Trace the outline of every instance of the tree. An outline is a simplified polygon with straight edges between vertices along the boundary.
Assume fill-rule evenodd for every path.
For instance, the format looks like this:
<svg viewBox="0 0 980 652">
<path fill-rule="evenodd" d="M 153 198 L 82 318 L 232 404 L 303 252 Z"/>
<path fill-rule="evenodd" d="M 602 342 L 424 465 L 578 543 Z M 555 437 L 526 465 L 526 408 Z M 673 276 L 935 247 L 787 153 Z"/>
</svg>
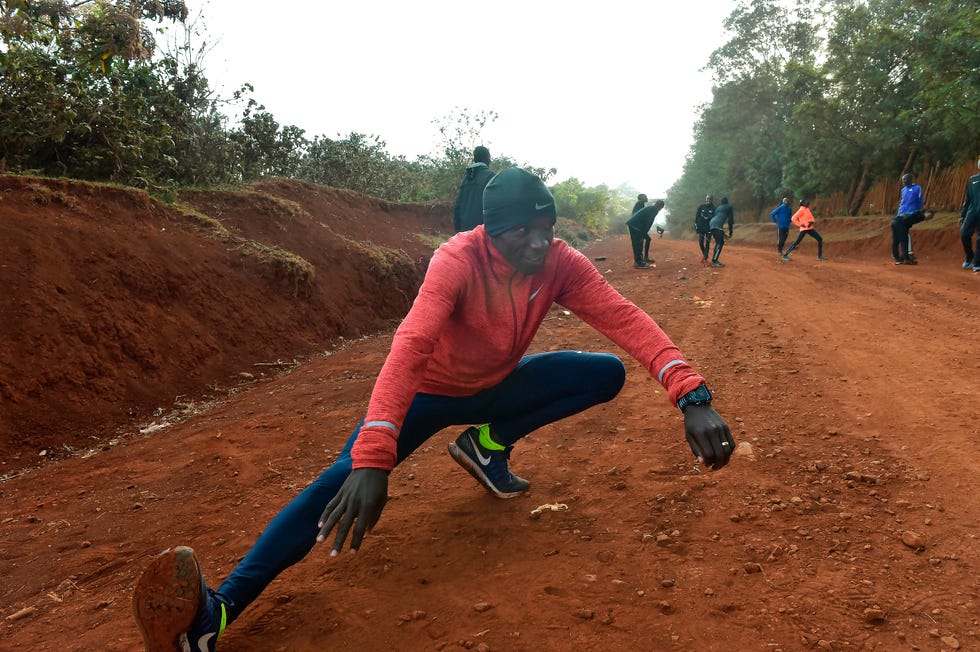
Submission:
<svg viewBox="0 0 980 652">
<path fill-rule="evenodd" d="M 711 54 L 707 66 L 716 81 L 712 101 L 701 108 L 694 134 L 694 142 L 682 175 L 669 192 L 671 206 L 691 208 L 671 212 L 672 231 L 691 229 L 690 215 L 707 194 L 728 195 L 733 204 L 745 206 L 758 219 L 768 205 L 786 192 L 785 167 L 790 158 L 790 120 L 801 89 L 801 72 L 812 69 L 818 27 L 811 11 L 805 4 L 798 6 L 792 17 L 784 5 L 774 0 L 742 0 L 724 23 L 731 36 L 728 41 Z"/>
<path fill-rule="evenodd" d="M 774 0 L 742 0 L 724 23 L 732 38 L 710 56 L 708 66 L 717 82 L 711 103 L 701 108 L 692 147 L 682 175 L 670 190 L 671 206 L 696 206 L 704 194 L 724 192 L 739 202 L 751 202 L 758 212 L 784 194 L 811 197 L 818 193 L 846 192 L 848 212 L 855 214 L 875 180 L 899 177 L 902 172 L 920 170 L 940 161 L 951 163 L 974 154 L 980 143 L 980 117 L 975 109 L 980 102 L 980 16 L 973 4 L 964 0 L 868 0 L 858 3 L 847 0 L 799 0 L 792 10 Z M 679 227 L 688 228 L 689 218 L 675 216 Z"/>
<path fill-rule="evenodd" d="M 912 33 L 913 47 L 917 54 L 914 73 L 920 80 L 920 96 L 919 100 L 922 144 L 924 151 L 938 161 L 950 162 L 974 157 L 980 149 L 980 112 L 976 111 L 980 103 L 980 15 L 974 2 L 962 0 L 934 0 L 923 4 L 925 10 L 920 19 L 919 28 Z M 974 134 L 964 139 L 964 134 Z"/>
<path fill-rule="evenodd" d="M 0 170 L 8 165 L 55 174 L 71 171 L 74 176 L 140 181 L 147 186 L 148 167 L 140 163 L 148 148 L 167 149 L 166 125 L 154 124 L 152 103 L 147 98 L 160 88 L 147 64 L 153 52 L 153 37 L 143 21 L 185 20 L 188 12 L 184 3 L 171 0 L 159 1 L 103 2 L 54 0 L 36 3 L 21 1 L 0 1 L 0 104 Z"/>
<path fill-rule="evenodd" d="M 606 226 L 609 218 L 609 212 L 613 205 L 610 190 L 604 185 L 591 188 L 587 188 L 577 179 L 573 177 L 550 188 L 555 198 L 557 212 L 560 216 L 575 220 L 591 230 L 596 231 Z"/>
<path fill-rule="evenodd" d="M 722 84 L 735 81 L 759 77 L 778 78 L 790 55 L 786 47 L 786 26 L 789 22 L 786 8 L 775 0 L 742 0 L 723 23 L 725 30 L 733 35 L 728 41 L 710 55 L 706 68 L 711 70 L 716 81 Z"/>
<path fill-rule="evenodd" d="M 297 176 L 316 183 L 349 189 L 376 197 L 399 201 L 431 200 L 435 198 L 425 169 L 418 165 L 409 164 L 403 157 L 393 158 L 385 151 L 386 143 L 377 136 L 352 132 L 345 137 L 336 140 L 318 136 L 307 146 L 299 165 Z"/>
<path fill-rule="evenodd" d="M 253 99 L 249 98 L 240 121 L 239 127 L 230 133 L 230 139 L 237 146 L 240 178 L 244 181 L 251 181 L 268 176 L 291 177 L 299 167 L 302 150 L 306 143 L 303 130 L 293 126 L 280 126 L 271 113 Z"/>
<path fill-rule="evenodd" d="M 78 68 L 86 67 L 104 72 L 111 67 L 114 59 L 143 62 L 148 61 L 154 53 L 155 43 L 152 31 L 146 27 L 145 21 L 160 22 L 167 20 L 184 23 L 188 15 L 186 4 L 181 0 L 49 0 L 42 2 L 29 2 L 25 0 L 0 0 L 0 40 L 9 47 L 46 46 L 57 48 Z M 0 56 L 0 73 L 5 71 L 5 57 Z"/>
<path fill-rule="evenodd" d="M 478 145 L 490 145 L 483 140 L 482 131 L 485 126 L 497 120 L 498 114 L 492 111 L 480 111 L 472 114 L 468 108 L 455 107 L 448 115 L 432 121 L 440 135 L 432 154 L 419 157 L 419 161 L 427 170 L 435 196 L 448 201 L 455 196 L 462 172 L 472 160 L 473 149 Z M 491 169 L 500 169 L 499 162 L 492 162 Z"/>
</svg>

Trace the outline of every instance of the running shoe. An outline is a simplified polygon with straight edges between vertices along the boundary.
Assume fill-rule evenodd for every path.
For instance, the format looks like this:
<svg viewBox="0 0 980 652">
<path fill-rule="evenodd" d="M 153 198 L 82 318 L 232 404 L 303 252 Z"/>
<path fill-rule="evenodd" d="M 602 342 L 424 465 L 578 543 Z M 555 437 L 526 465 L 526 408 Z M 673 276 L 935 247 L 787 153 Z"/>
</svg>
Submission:
<svg viewBox="0 0 980 652">
<path fill-rule="evenodd" d="M 713 260 L 710 265 L 712 267 L 725 267 L 726 265 L 718 261 Z"/>
<path fill-rule="evenodd" d="M 491 493 L 500 498 L 513 498 L 527 491 L 530 485 L 528 481 L 511 473 L 508 467 L 508 459 L 513 446 L 508 446 L 503 450 L 491 450 L 482 446 L 479 441 L 479 430 L 475 427 L 469 427 L 453 442 L 448 445 L 449 452 L 453 459 Z"/>
<path fill-rule="evenodd" d="M 821 255 L 817 257 L 817 260 L 827 260 L 827 258 Z"/>
<path fill-rule="evenodd" d="M 138 580 L 133 595 L 134 613 L 144 640 L 145 652 L 214 652 L 217 639 L 227 624 L 225 605 L 214 598 L 213 593 L 205 584 L 196 555 L 191 548 L 181 546 L 164 551 L 153 560 Z"/>
<path fill-rule="evenodd" d="M 642 262 L 635 262 L 634 264 L 634 268 L 639 269 L 649 269 L 650 267 L 651 266 L 646 263 Z"/>
<path fill-rule="evenodd" d="M 191 652 L 215 652 L 218 638 L 223 632 L 227 624 L 227 612 L 226 605 L 217 599 L 213 590 L 204 586 L 203 576 L 201 580 L 206 592 L 206 597 L 186 635 L 187 650 Z"/>
<path fill-rule="evenodd" d="M 972 268 L 973 272 L 976 273 L 980 272 L 980 266 L 978 266 L 974 265 Z"/>
<path fill-rule="evenodd" d="M 783 261 L 789 261 L 791 260 L 788 254 L 784 254 L 780 256 L 780 259 Z"/>
<path fill-rule="evenodd" d="M 962 265 L 963 269 L 969 269 L 972 267 L 972 263 L 970 260 L 966 260 Z"/>
</svg>

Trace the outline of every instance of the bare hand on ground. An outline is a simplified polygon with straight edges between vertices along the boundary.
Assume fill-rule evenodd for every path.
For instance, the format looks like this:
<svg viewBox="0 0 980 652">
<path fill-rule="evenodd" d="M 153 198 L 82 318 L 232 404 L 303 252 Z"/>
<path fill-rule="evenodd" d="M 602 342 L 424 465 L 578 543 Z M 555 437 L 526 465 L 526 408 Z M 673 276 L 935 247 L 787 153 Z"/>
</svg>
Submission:
<svg viewBox="0 0 980 652">
<path fill-rule="evenodd" d="M 337 492 L 336 496 L 327 504 L 318 523 L 319 530 L 316 542 L 323 542 L 331 530 L 336 526 L 337 532 L 330 556 L 336 556 L 342 549 L 352 526 L 353 530 L 350 546 L 350 552 L 356 552 L 359 547 L 366 532 L 371 530 L 378 521 L 387 499 L 388 472 L 380 469 L 368 468 L 354 469 Z"/>
<path fill-rule="evenodd" d="M 710 405 L 691 405 L 686 408 L 684 414 L 686 438 L 695 456 L 711 469 L 717 470 L 726 465 L 735 449 L 735 443 L 728 425 Z"/>
</svg>

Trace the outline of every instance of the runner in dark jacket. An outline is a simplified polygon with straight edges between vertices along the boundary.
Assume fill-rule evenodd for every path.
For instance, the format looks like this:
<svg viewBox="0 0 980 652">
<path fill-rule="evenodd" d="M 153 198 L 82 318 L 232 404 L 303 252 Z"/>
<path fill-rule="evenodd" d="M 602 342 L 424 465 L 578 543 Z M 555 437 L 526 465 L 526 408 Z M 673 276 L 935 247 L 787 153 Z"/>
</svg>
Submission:
<svg viewBox="0 0 980 652">
<path fill-rule="evenodd" d="M 653 224 L 657 215 L 664 205 L 663 200 L 657 200 L 653 205 L 640 207 L 641 202 L 637 202 L 640 210 L 635 210 L 632 216 L 627 222 L 630 235 L 634 258 L 634 267 L 645 270 L 653 260 L 649 258 L 649 250 L 651 242 L 649 231 Z M 639 196 L 645 198 L 645 194 Z"/>
<path fill-rule="evenodd" d="M 715 207 L 712 195 L 707 195 L 703 204 L 699 205 L 695 212 L 694 225 L 694 229 L 698 236 L 699 247 L 702 255 L 702 265 L 708 266 L 708 258 L 710 251 L 711 236 L 709 223 L 715 212 Z"/>
<path fill-rule="evenodd" d="M 645 207 L 645 206 L 648 201 L 647 195 L 640 193 L 637 198 L 637 202 L 635 203 L 633 208 L 631 212 L 631 216 L 636 214 L 640 210 Z"/>
<path fill-rule="evenodd" d="M 474 162 L 467 167 L 465 175 L 460 185 L 454 208 L 454 216 L 453 220 L 455 232 L 468 231 L 483 223 L 483 212 L 482 197 L 484 188 L 495 174 L 490 170 L 489 165 L 491 159 L 489 150 L 483 146 L 479 146 L 474 149 Z"/>
<path fill-rule="evenodd" d="M 715 242 L 714 250 L 710 266 L 715 267 L 724 267 L 725 265 L 720 262 L 719 258 L 724 246 L 725 242 L 724 228 L 727 222 L 729 237 L 733 236 L 733 224 L 734 220 L 733 211 L 733 207 L 728 202 L 728 197 L 723 197 L 720 203 L 717 207 L 709 223 L 711 237 L 713 237 Z"/>
<path fill-rule="evenodd" d="M 980 173 L 970 177 L 966 185 L 964 201 L 961 209 L 960 222 L 960 233 L 965 255 L 964 268 L 980 273 Z M 975 233 L 977 237 L 975 249 L 972 242 Z M 977 166 L 980 167 L 980 159 Z"/>
</svg>

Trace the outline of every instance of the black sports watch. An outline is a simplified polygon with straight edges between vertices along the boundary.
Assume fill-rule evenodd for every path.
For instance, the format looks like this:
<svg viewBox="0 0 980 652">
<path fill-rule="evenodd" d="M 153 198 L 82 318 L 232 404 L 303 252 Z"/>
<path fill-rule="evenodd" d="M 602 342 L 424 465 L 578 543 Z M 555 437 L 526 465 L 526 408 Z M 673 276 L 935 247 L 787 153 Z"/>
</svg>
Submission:
<svg viewBox="0 0 980 652">
<path fill-rule="evenodd" d="M 695 389 L 682 396 L 677 403 L 677 407 L 683 412 L 685 408 L 691 405 L 707 405 L 711 403 L 712 399 L 712 394 L 703 383 Z"/>
</svg>

